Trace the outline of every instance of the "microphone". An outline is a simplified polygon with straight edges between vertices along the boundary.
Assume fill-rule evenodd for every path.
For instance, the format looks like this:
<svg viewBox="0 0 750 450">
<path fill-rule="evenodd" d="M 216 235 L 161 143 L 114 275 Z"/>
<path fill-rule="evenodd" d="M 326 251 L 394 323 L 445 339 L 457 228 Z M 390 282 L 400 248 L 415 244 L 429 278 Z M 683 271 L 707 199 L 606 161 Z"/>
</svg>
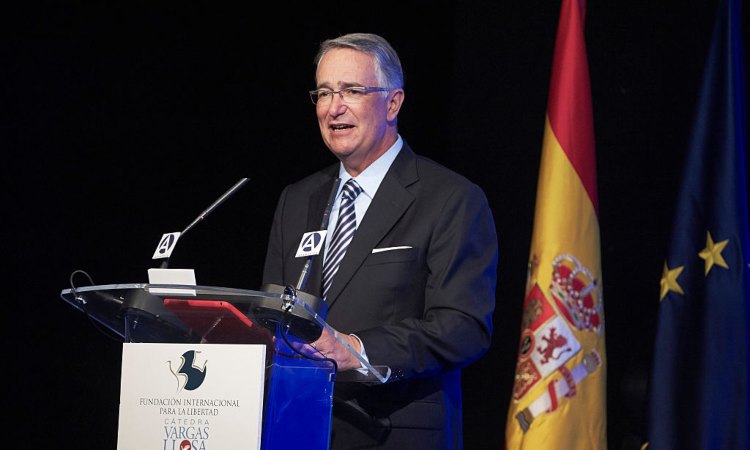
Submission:
<svg viewBox="0 0 750 450">
<path fill-rule="evenodd" d="M 331 211 L 335 201 L 335 197 L 342 179 L 337 177 L 332 187 L 323 217 L 320 229 L 322 231 L 327 230 Z M 304 291 L 304 288 L 308 280 L 311 265 L 314 254 L 310 254 L 307 259 L 299 277 L 296 290 L 300 291 Z M 322 235 L 324 241 L 325 234 Z"/>
<path fill-rule="evenodd" d="M 312 342 L 318 339 L 323 331 L 320 325 L 315 319 L 316 316 L 324 319 L 327 314 L 327 306 L 321 298 L 305 292 L 304 289 L 308 281 L 312 262 L 315 255 L 319 254 L 324 245 L 330 215 L 341 180 L 338 176 L 333 184 L 324 213 L 320 230 L 304 233 L 295 257 L 307 257 L 296 285 L 288 284 L 284 285 L 272 284 L 265 284 L 261 286 L 261 291 L 297 297 L 316 313 L 312 317 L 308 309 L 304 307 L 301 314 L 294 311 L 294 303 L 290 304 L 283 300 L 280 308 L 275 305 L 269 308 L 272 312 L 270 322 L 278 322 L 294 335 L 300 337 L 307 342 Z"/>
<path fill-rule="evenodd" d="M 175 247 L 178 239 L 183 236 L 198 223 L 206 217 L 215 209 L 228 198 L 234 194 L 238 190 L 250 179 L 248 178 L 242 178 L 207 208 L 181 232 L 167 233 L 163 235 L 152 258 L 153 259 L 165 259 L 161 264 L 161 268 L 167 268 L 171 254 Z"/>
</svg>

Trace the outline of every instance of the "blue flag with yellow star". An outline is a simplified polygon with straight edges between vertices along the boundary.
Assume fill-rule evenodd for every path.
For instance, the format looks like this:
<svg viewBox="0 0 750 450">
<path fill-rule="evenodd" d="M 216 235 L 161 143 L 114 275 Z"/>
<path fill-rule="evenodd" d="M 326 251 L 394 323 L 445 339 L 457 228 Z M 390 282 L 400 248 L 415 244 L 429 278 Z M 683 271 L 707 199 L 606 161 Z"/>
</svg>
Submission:
<svg viewBox="0 0 750 450">
<path fill-rule="evenodd" d="M 650 386 L 649 425 L 649 450 L 678 449 L 698 449 L 747 450 L 750 446 L 750 333 L 748 329 L 750 322 L 750 240 L 748 227 L 747 164 L 747 125 L 740 0 L 721 0 L 718 10 L 689 143 L 668 255 L 664 263 L 661 279 L 659 313 Z"/>
</svg>

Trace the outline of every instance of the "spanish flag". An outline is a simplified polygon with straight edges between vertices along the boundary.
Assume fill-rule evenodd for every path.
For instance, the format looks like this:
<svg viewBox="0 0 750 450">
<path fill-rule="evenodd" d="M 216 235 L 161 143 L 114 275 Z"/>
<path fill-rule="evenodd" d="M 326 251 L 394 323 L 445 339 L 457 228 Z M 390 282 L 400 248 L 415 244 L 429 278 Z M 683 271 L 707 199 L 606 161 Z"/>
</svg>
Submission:
<svg viewBox="0 0 750 450">
<path fill-rule="evenodd" d="M 606 425 L 606 358 L 595 154 L 592 107 L 584 34 L 585 0 L 563 0 L 556 38 L 539 176 L 519 349 L 512 397 L 506 424 L 505 449 L 605 450 L 607 446 Z"/>
</svg>

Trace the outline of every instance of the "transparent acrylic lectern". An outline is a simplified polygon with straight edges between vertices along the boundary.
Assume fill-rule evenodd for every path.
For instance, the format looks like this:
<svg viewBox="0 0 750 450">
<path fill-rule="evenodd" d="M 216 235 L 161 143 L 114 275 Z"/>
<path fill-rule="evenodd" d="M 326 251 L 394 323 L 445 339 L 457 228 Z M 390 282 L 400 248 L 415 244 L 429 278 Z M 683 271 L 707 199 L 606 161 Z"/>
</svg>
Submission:
<svg viewBox="0 0 750 450">
<path fill-rule="evenodd" d="M 390 368 L 371 365 L 341 339 L 342 343 L 359 358 L 366 370 L 336 373 L 335 364 L 326 358 L 306 355 L 299 351 L 303 344 L 317 340 L 324 327 L 334 332 L 324 320 L 327 307 L 323 301 L 311 295 L 275 285 L 265 285 L 258 291 L 206 286 L 129 283 L 79 287 L 62 290 L 61 298 L 83 313 L 106 332 L 113 333 L 124 342 L 147 343 L 209 343 L 261 344 L 266 346 L 267 361 L 263 419 L 262 448 L 268 450 L 295 448 L 326 450 L 329 446 L 334 382 L 385 383 L 390 375 Z"/>
</svg>

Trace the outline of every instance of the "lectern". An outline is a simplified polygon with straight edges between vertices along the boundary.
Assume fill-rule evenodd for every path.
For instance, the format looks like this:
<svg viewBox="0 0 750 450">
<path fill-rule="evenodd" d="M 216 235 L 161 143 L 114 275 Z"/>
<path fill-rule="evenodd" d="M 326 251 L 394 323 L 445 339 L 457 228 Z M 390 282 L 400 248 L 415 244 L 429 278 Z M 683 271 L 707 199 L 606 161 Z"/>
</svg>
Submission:
<svg viewBox="0 0 750 450">
<path fill-rule="evenodd" d="M 387 381 L 391 371 L 386 367 L 374 367 L 354 352 L 368 370 L 336 373 L 335 363 L 321 356 L 302 352 L 303 344 L 315 341 L 325 326 L 326 304 L 314 296 L 273 285 L 263 286 L 259 291 L 207 286 L 130 283 L 90 286 L 66 289 L 61 292 L 62 298 L 108 332 L 116 335 L 125 343 L 251 344 L 266 346 L 266 365 L 263 410 L 262 449 L 267 450 L 294 448 L 327 449 L 329 445 L 334 382 L 352 382 L 381 383 Z"/>
</svg>

